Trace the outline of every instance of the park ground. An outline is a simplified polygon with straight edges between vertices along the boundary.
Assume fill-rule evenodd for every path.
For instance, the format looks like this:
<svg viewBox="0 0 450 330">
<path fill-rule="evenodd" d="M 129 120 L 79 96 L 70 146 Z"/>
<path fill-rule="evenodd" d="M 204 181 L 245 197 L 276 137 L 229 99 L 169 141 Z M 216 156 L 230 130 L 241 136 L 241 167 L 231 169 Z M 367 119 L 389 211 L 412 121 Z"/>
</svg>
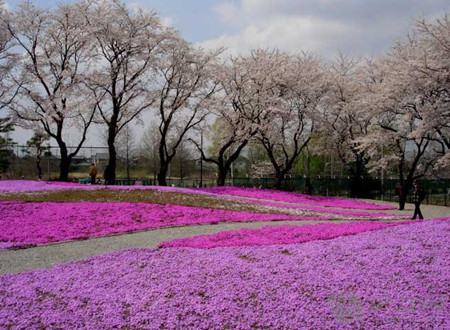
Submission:
<svg viewBox="0 0 450 330">
<path fill-rule="evenodd" d="M 318 197 L 267 190 L 234 188 L 189 189 L 166 187 L 139 188 L 135 187 L 103 187 L 23 181 L 4 182 L 0 183 L 0 207 L 2 212 L 0 242 L 0 326 L 8 328 L 56 328 L 63 326 L 82 328 L 219 328 L 380 328 L 399 329 L 404 327 L 445 329 L 450 323 L 446 310 L 449 306 L 449 269 L 450 207 L 423 205 L 424 221 L 409 221 L 413 211 L 412 204 L 399 212 L 396 204 L 376 201 Z M 73 318 L 64 315 L 75 310 Z"/>
</svg>

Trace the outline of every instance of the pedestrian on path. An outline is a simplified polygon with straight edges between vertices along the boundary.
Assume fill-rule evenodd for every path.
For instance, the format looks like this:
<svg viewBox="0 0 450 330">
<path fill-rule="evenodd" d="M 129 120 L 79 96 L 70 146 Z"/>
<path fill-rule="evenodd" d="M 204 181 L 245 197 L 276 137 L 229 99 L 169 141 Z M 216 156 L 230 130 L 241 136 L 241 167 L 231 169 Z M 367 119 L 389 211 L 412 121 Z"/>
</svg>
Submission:
<svg viewBox="0 0 450 330">
<path fill-rule="evenodd" d="M 98 172 L 95 164 L 96 163 L 92 163 L 90 168 L 89 175 L 91 179 L 91 184 L 95 184 L 96 182 L 96 177 Z"/>
<path fill-rule="evenodd" d="M 414 204 L 415 208 L 413 218 L 412 216 L 413 221 L 418 215 L 419 219 L 423 219 L 424 218 L 420 209 L 420 205 L 424 199 L 425 197 L 425 192 L 423 188 L 420 183 L 421 182 L 415 181 L 414 180 L 413 187 L 413 193 L 412 200 Z"/>
</svg>

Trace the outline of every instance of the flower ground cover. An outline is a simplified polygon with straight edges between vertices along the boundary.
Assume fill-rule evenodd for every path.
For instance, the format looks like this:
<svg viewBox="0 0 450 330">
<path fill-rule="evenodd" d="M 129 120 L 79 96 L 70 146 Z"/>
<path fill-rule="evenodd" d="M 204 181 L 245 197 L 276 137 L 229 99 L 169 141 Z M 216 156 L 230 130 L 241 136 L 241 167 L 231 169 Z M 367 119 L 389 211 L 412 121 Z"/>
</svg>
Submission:
<svg viewBox="0 0 450 330">
<path fill-rule="evenodd" d="M 334 207 L 355 209 L 378 210 L 387 210 L 395 208 L 393 206 L 377 204 L 361 200 L 349 199 L 332 197 L 314 196 L 276 190 L 266 189 L 247 188 L 235 187 L 214 187 L 212 188 L 205 188 L 201 190 L 212 193 L 255 198 L 260 199 L 293 203 L 302 204 L 312 204 L 325 207 Z"/>
<path fill-rule="evenodd" d="M 430 221 L 393 227 L 324 241 L 313 241 L 301 244 L 254 247 L 239 247 L 208 249 L 177 248 L 153 250 L 139 249 L 110 254 L 83 261 L 58 266 L 51 269 L 0 277 L 0 328 L 16 328 L 27 329 L 52 328 L 217 329 L 248 329 L 252 328 L 309 329 L 450 329 L 450 296 L 450 247 L 449 243 L 450 225 L 448 221 Z"/>
<path fill-rule="evenodd" d="M 17 192 L 43 191 L 61 190 L 72 189 L 79 189 L 82 185 L 77 184 L 62 182 L 33 181 L 31 180 L 0 180 L 0 192 L 6 192 L 10 193 Z M 86 185 L 85 189 L 94 189 L 95 186 Z"/>
<path fill-rule="evenodd" d="M 401 219 L 402 216 L 368 212 L 296 203 L 279 201 L 253 198 L 257 191 L 266 197 L 271 191 L 252 189 L 229 188 L 210 192 L 199 190 L 171 187 L 153 187 L 131 186 L 104 187 L 67 183 L 36 181 L 27 181 L 0 181 L 0 190 L 21 191 L 37 190 L 38 192 L 23 194 L 22 198 L 31 203 L 25 203 L 12 200 L 0 202 L 0 225 L 2 229 L 0 236 L 0 248 L 17 248 L 77 239 L 83 239 L 166 227 L 202 224 L 212 224 L 222 222 L 240 222 L 290 220 L 322 220 L 341 219 L 345 220 L 378 219 Z M 247 198 L 236 195 L 228 195 L 226 191 L 251 192 L 253 197 Z M 13 199 L 16 194 L 2 197 Z M 282 193 L 285 198 L 290 193 Z M 134 203 L 135 198 L 142 203 Z M 53 200 L 64 202 L 56 204 Z M 290 194 L 297 198 L 298 194 Z"/>
<path fill-rule="evenodd" d="M 164 192 L 175 192 L 187 194 L 197 194 L 209 196 L 246 197 L 256 199 L 261 199 L 268 202 L 272 201 L 285 202 L 284 207 L 289 207 L 288 203 L 293 204 L 300 206 L 314 205 L 318 207 L 346 208 L 364 210 L 387 210 L 395 208 L 390 205 L 383 205 L 360 200 L 331 197 L 311 196 L 302 194 L 266 189 L 231 187 L 218 187 L 198 189 L 190 188 L 132 185 L 134 186 L 108 186 L 58 182 L 19 180 L 0 180 L 0 192 L 6 193 L 40 191 L 80 190 L 101 190 L 105 189 L 114 190 L 156 190 Z M 276 204 L 272 202 L 272 207 Z"/>
<path fill-rule="evenodd" d="M 48 181 L 18 180 L 0 180 L 0 193 L 34 192 L 43 191 L 79 190 L 85 190 L 89 191 L 94 190 L 121 190 L 125 191 L 136 190 L 156 190 L 166 192 L 193 193 L 201 195 L 214 195 L 210 193 L 196 189 L 185 188 L 165 186 L 155 186 L 133 185 L 97 185 L 73 183 L 68 182 Z"/>
<path fill-rule="evenodd" d="M 224 222 L 271 221 L 284 220 L 310 220 L 315 218 L 290 215 L 248 212 L 183 206 L 179 205 L 140 203 L 99 203 L 91 202 L 69 203 L 55 203 L 51 202 L 35 203 L 9 202 L 0 202 L 0 248 L 22 247 L 32 245 L 105 236 L 113 234 L 184 225 L 209 224 Z"/>
<path fill-rule="evenodd" d="M 319 214 L 328 214 L 338 216 L 350 217 L 389 218 L 401 218 L 406 216 L 393 215 L 386 213 L 376 212 L 378 213 L 371 213 L 364 211 L 336 208 L 338 207 L 331 207 L 317 206 L 313 202 L 301 204 L 284 202 L 273 201 L 260 199 L 244 200 L 240 199 L 240 203 L 247 203 L 253 205 L 258 205 L 281 209 L 288 209 L 301 210 L 306 211 L 315 212 Z"/>
<path fill-rule="evenodd" d="M 232 246 L 254 246 L 303 243 L 314 240 L 321 240 L 330 239 L 341 236 L 352 235 L 367 231 L 382 229 L 406 223 L 406 222 L 387 223 L 375 222 L 356 222 L 354 223 L 345 223 L 341 224 L 325 223 L 297 226 L 293 225 L 275 226 L 267 226 L 255 229 L 244 229 L 224 231 L 213 234 L 177 239 L 162 243 L 160 247 L 168 248 L 181 247 L 204 248 L 229 247 Z"/>
</svg>

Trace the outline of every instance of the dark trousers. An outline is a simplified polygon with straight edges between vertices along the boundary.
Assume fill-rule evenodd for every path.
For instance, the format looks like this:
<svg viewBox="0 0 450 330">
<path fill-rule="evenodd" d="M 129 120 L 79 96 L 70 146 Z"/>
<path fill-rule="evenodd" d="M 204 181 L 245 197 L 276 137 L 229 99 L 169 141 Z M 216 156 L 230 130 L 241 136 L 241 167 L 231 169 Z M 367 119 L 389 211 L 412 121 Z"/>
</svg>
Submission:
<svg viewBox="0 0 450 330">
<path fill-rule="evenodd" d="M 414 214 L 412 219 L 416 219 L 417 215 L 419 218 L 419 219 L 423 219 L 423 216 L 420 209 L 420 202 L 416 202 L 415 204 L 414 202 L 415 207 Z"/>
<path fill-rule="evenodd" d="M 96 182 L 96 177 L 91 177 L 91 184 L 95 184 Z"/>
</svg>

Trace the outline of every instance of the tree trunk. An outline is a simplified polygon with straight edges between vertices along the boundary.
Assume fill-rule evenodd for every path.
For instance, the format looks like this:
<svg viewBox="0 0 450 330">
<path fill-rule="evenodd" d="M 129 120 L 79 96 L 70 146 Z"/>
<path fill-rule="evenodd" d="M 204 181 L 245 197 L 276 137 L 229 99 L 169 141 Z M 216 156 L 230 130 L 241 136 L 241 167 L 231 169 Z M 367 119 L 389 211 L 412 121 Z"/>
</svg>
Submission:
<svg viewBox="0 0 450 330">
<path fill-rule="evenodd" d="M 228 171 L 228 168 L 224 166 L 219 166 L 218 169 L 217 186 L 225 186 L 226 179 Z"/>
<path fill-rule="evenodd" d="M 221 186 L 219 187 L 225 186 L 226 178 L 226 173 L 222 172 L 219 172 L 218 175 L 217 182 L 217 186 Z"/>
<path fill-rule="evenodd" d="M 108 144 L 109 160 L 104 172 L 104 175 L 105 183 L 109 185 L 114 185 L 116 180 L 117 155 L 115 147 L 115 128 L 111 127 L 109 128 L 108 139 Z"/>
<path fill-rule="evenodd" d="M 355 158 L 355 162 L 353 165 L 353 169 L 350 171 L 352 176 L 351 181 L 351 190 L 350 195 L 355 198 L 368 197 L 366 183 L 366 168 L 365 163 L 364 156 L 357 154 Z"/>
<path fill-rule="evenodd" d="M 412 186 L 413 180 L 408 178 L 402 183 L 401 184 L 401 191 L 399 195 L 399 210 L 404 210 L 407 199 L 407 197 Z"/>
<path fill-rule="evenodd" d="M 63 141 L 59 139 L 57 142 L 59 146 L 61 159 L 60 161 L 59 172 L 59 181 L 68 181 L 69 179 L 69 171 L 70 167 L 71 159 L 68 155 L 68 151 L 66 145 Z"/>
<path fill-rule="evenodd" d="M 169 163 L 165 161 L 161 161 L 159 171 L 157 176 L 158 184 L 158 185 L 163 186 L 167 186 L 167 181 L 168 167 Z"/>
<path fill-rule="evenodd" d="M 39 154 L 36 159 L 36 164 L 39 181 L 40 180 L 42 179 L 42 173 L 41 162 L 41 158 Z"/>
<path fill-rule="evenodd" d="M 276 173 L 276 175 L 275 188 L 279 190 L 281 189 L 283 182 L 285 178 L 285 177 L 284 173 L 280 172 Z"/>
<path fill-rule="evenodd" d="M 110 145 L 108 145 L 109 155 L 109 160 L 104 172 L 104 175 L 105 183 L 109 185 L 113 185 L 115 184 L 116 176 L 116 165 L 117 167 L 116 160 L 116 152 L 114 144 Z"/>
</svg>

